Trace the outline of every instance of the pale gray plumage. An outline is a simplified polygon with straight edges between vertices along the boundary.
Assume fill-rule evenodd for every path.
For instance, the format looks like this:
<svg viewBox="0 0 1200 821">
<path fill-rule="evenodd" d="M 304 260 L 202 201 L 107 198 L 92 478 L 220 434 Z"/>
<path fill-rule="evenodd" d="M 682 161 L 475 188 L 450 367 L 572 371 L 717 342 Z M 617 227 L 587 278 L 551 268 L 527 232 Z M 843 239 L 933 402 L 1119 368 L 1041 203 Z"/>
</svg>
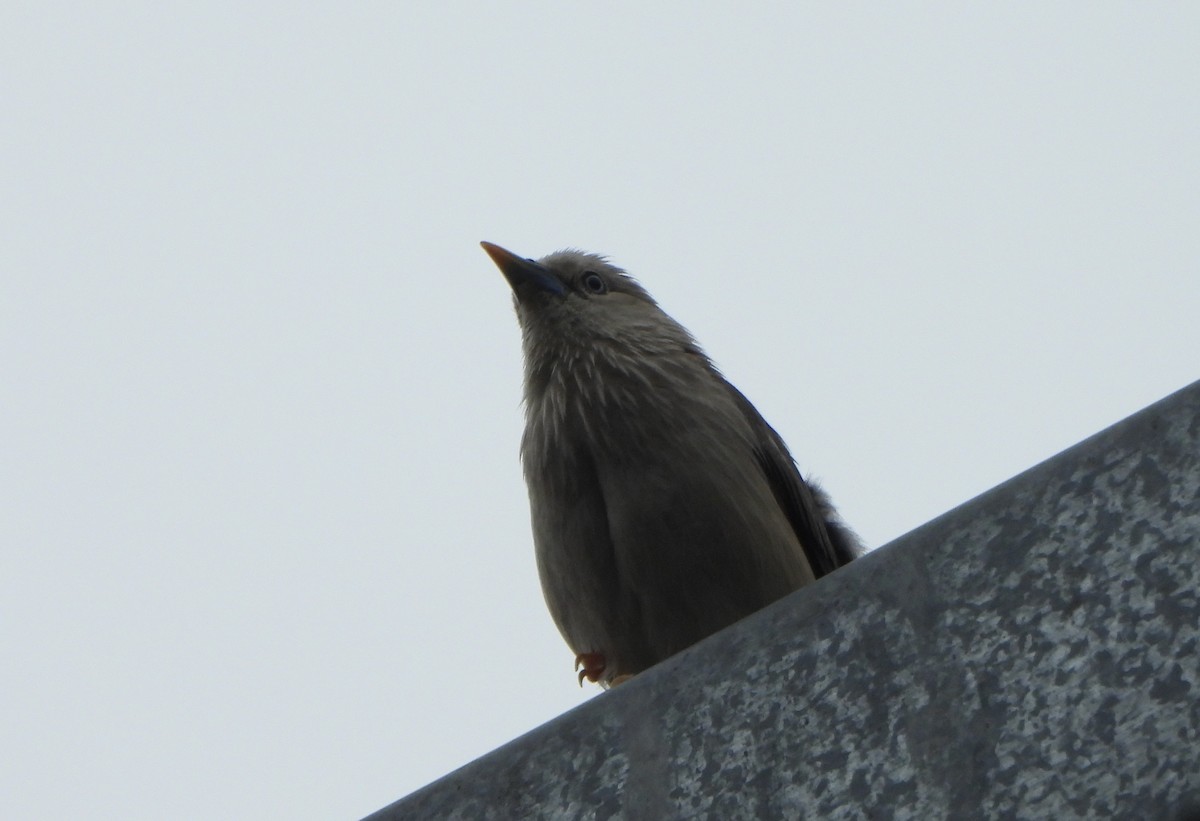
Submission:
<svg viewBox="0 0 1200 821">
<path fill-rule="evenodd" d="M 782 440 L 740 393 L 725 381 L 686 329 L 662 311 L 642 287 L 603 257 L 574 250 L 559 251 L 534 262 L 485 242 L 481 244 L 512 285 L 524 349 L 526 428 L 521 445 L 539 574 L 551 615 L 572 650 L 593 663 L 584 672 L 602 684 L 640 671 L 852 560 L 861 551 L 855 536 L 842 525 L 825 493 L 802 479 Z"/>
</svg>

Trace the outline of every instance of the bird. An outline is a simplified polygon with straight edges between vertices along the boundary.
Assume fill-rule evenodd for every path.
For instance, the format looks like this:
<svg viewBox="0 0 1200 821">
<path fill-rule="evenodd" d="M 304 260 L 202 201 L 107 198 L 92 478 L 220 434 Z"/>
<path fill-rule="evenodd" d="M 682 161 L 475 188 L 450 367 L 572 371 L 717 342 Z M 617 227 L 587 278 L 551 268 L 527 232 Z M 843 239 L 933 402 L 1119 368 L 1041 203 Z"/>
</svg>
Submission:
<svg viewBox="0 0 1200 821">
<path fill-rule="evenodd" d="M 579 685 L 586 678 L 606 690 L 857 558 L 864 549 L 819 485 L 802 477 L 784 441 L 743 395 L 727 381 L 688 331 L 665 312 L 633 277 L 601 255 L 568 248 L 531 260 L 490 242 L 480 243 L 510 285 L 523 347 L 525 427 L 520 446 L 539 579 L 550 615 L 573 653 Z"/>
</svg>

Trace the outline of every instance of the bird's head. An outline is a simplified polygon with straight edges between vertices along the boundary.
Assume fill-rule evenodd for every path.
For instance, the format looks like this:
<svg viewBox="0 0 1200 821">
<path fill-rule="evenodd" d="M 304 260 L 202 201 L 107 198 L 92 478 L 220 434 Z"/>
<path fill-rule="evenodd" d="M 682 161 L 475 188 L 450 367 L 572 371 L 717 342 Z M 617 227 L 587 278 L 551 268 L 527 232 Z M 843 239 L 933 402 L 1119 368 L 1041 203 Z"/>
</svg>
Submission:
<svg viewBox="0 0 1200 821">
<path fill-rule="evenodd" d="M 545 457 L 555 450 L 547 444 L 561 437 L 590 443 L 591 447 L 635 450 L 651 446 L 648 438 L 657 428 L 634 422 L 655 415 L 673 418 L 682 398 L 695 399 L 697 392 L 712 388 L 723 394 L 724 383 L 688 331 L 659 308 L 656 302 L 637 282 L 602 256 L 575 250 L 561 250 L 536 260 L 523 258 L 486 241 L 482 245 L 510 283 L 522 335 L 525 370 L 526 431 L 522 451 L 526 463 L 546 468 Z"/>
<path fill-rule="evenodd" d="M 695 344 L 688 332 L 661 310 L 651 296 L 634 279 L 600 255 L 569 249 L 556 252 L 536 260 L 523 258 L 497 245 L 483 241 L 482 246 L 504 275 L 512 288 L 516 310 L 523 334 L 527 356 L 568 356 L 573 359 L 587 351 L 600 355 L 647 354 L 694 351 Z"/>
<path fill-rule="evenodd" d="M 481 244 L 509 281 L 521 330 L 525 364 L 526 443 L 543 441 L 530 430 L 552 436 L 576 430 L 595 444 L 614 430 L 592 418 L 595 408 L 620 408 L 632 419 L 645 410 L 648 402 L 669 409 L 671 396 L 694 391 L 698 371 L 711 371 L 711 364 L 687 330 L 660 309 L 652 297 L 633 279 L 602 256 L 575 250 L 561 250 L 537 260 L 523 258 L 487 241 Z M 629 446 L 631 431 L 622 434 L 625 446 Z"/>
</svg>

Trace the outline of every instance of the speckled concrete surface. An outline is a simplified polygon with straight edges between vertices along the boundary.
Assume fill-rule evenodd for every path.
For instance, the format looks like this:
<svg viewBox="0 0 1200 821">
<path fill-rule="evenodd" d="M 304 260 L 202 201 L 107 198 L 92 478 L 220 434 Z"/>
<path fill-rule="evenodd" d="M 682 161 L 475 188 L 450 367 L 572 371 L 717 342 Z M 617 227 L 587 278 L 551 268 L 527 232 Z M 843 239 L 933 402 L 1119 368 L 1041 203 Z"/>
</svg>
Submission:
<svg viewBox="0 0 1200 821">
<path fill-rule="evenodd" d="M 375 819 L 441 818 L 718 819 L 805 818 L 851 819 L 1070 818 L 1200 819 L 1200 381 L 668 661 L 371 816 Z"/>
</svg>

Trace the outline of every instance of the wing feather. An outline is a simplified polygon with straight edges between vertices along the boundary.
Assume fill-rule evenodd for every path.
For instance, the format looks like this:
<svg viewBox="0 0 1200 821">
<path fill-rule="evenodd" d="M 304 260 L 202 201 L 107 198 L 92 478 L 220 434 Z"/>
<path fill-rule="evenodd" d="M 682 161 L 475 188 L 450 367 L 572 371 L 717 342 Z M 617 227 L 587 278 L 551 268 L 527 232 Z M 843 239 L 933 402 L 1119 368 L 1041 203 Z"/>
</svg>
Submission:
<svg viewBox="0 0 1200 821">
<path fill-rule="evenodd" d="M 862 552 L 857 539 L 840 521 L 828 497 L 820 487 L 804 480 L 783 440 L 754 407 L 735 387 L 725 382 L 736 404 L 752 428 L 754 437 L 753 453 L 768 482 L 776 501 L 791 525 L 804 551 L 815 576 L 819 578 L 848 563 Z"/>
</svg>

